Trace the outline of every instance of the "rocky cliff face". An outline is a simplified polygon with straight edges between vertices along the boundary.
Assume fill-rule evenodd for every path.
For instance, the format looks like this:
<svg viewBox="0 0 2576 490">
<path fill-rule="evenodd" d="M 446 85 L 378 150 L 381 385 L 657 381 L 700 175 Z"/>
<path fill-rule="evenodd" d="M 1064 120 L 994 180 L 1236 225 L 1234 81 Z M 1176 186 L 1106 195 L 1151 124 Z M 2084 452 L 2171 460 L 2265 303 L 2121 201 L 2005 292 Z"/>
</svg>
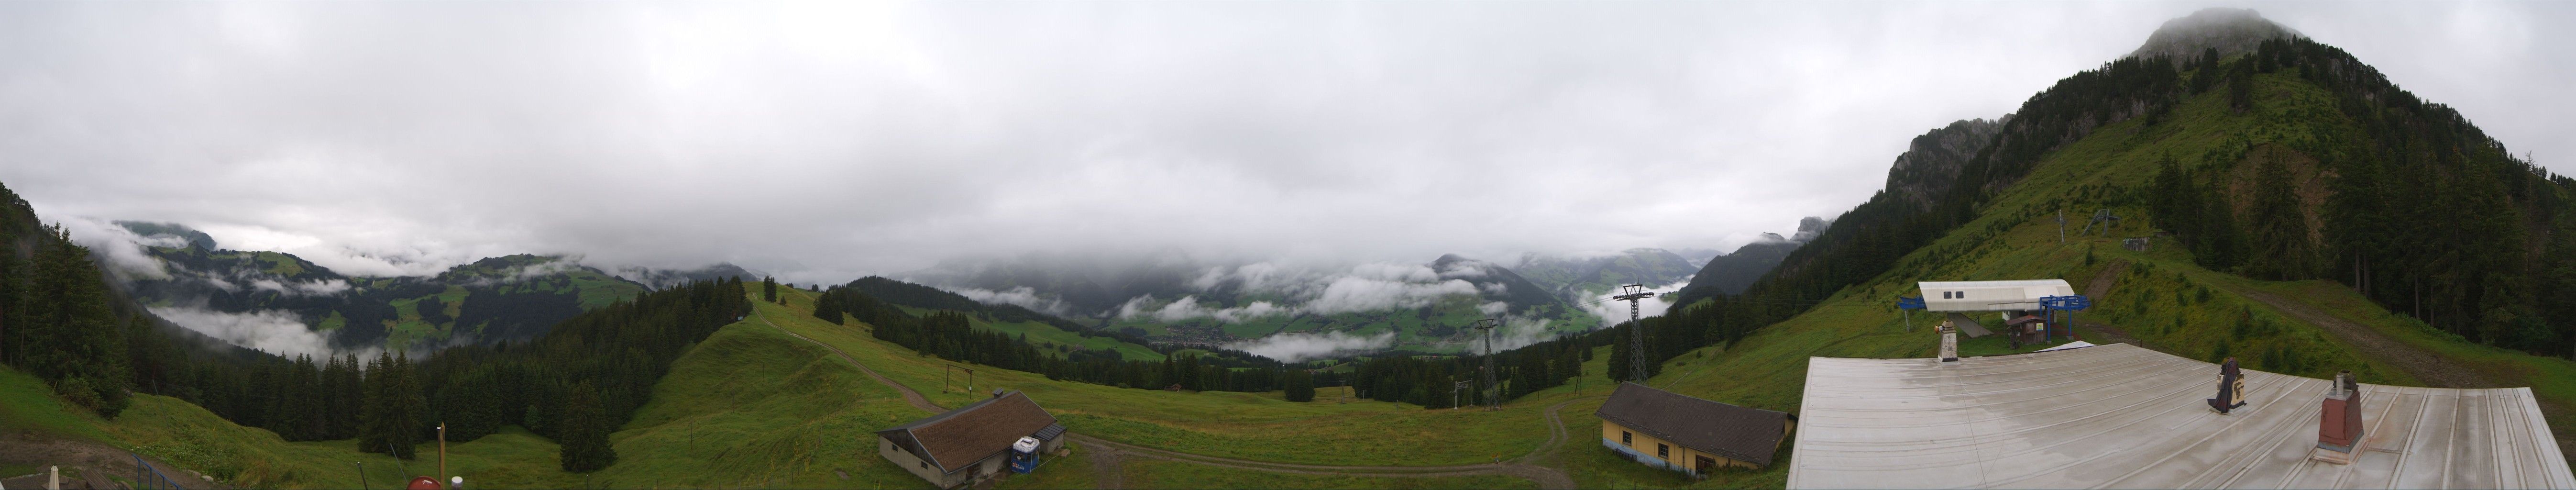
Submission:
<svg viewBox="0 0 2576 490">
<path fill-rule="evenodd" d="M 1955 184 L 1961 168 L 1994 140 L 1996 135 L 2012 116 L 2007 115 L 1995 120 L 1978 119 L 1957 121 L 1914 138 L 1906 152 L 1897 157 L 1890 170 L 1885 189 L 1896 196 L 1914 204 L 1918 209 L 1928 205 Z"/>
<path fill-rule="evenodd" d="M 2139 48 L 2128 56 L 2135 57 L 2164 55 L 2179 63 L 2203 55 L 2206 49 L 2215 48 L 2222 57 L 2253 51 L 2263 41 L 2276 38 L 2301 36 L 2298 32 L 2265 19 L 2252 9 L 2210 8 L 2166 22 Z"/>
</svg>

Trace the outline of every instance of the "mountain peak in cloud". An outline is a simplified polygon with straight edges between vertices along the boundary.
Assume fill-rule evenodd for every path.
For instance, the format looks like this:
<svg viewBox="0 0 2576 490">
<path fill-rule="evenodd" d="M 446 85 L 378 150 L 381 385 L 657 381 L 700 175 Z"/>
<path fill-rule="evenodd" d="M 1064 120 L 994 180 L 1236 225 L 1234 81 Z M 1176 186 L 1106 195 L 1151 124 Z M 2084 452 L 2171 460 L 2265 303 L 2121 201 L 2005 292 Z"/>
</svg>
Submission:
<svg viewBox="0 0 2576 490">
<path fill-rule="evenodd" d="M 2163 55 L 2176 60 L 2188 59 L 2202 55 L 2205 50 L 2215 48 L 2222 57 L 2252 51 L 2263 41 L 2277 38 L 2301 36 L 2298 32 L 2264 18 L 2253 9 L 2223 8 L 2208 8 L 2168 21 L 2152 34 L 2143 45 L 2129 55 L 2133 57 Z"/>
</svg>

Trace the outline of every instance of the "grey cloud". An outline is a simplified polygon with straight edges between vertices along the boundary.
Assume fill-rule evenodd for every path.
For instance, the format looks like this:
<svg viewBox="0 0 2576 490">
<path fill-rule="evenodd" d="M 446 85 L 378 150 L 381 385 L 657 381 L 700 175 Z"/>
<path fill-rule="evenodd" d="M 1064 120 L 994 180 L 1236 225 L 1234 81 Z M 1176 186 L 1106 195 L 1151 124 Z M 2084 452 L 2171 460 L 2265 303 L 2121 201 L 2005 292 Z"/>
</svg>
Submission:
<svg viewBox="0 0 2576 490">
<path fill-rule="evenodd" d="M 1286 362 L 1293 362 L 1380 350 L 1392 344 L 1394 337 L 1393 331 L 1366 336 L 1354 335 L 1344 332 L 1330 332 L 1318 334 L 1298 332 L 1280 334 L 1226 344 L 1226 348 L 1242 351 Z"/>
<path fill-rule="evenodd" d="M 363 352 L 334 350 L 330 347 L 326 333 L 310 330 L 291 312 L 268 310 L 245 313 L 230 313 L 191 307 L 156 306 L 149 309 L 153 314 L 179 326 L 244 347 L 286 356 L 311 355 L 318 358 L 349 353 L 371 354 L 381 349 L 370 349 Z"/>
<path fill-rule="evenodd" d="M 423 275 L 480 257 L 522 253 L 585 254 L 594 264 L 681 268 L 730 261 L 803 284 L 920 268 L 950 257 L 1034 250 L 1154 250 L 1345 263 L 1416 260 L 1445 253 L 1492 257 L 1653 247 L 1730 249 L 1798 216 L 1832 216 L 1867 198 L 1910 137 L 1953 120 L 1999 116 L 2053 81 L 2134 50 L 2160 23 L 2208 5 L 2181 3 L 1552 3 L 1530 2 L 1026 3 L 51 3 L 0 3 L 0 179 L 48 215 L 177 222 L 206 231 L 230 248 L 287 251 L 349 275 Z M 2576 75 L 2569 3 L 2270 4 L 2251 7 L 2309 36 L 2349 49 L 2427 99 L 2452 104 L 2511 147 L 2557 169 L 2576 146 L 2553 132 L 2576 123 Z"/>
<path fill-rule="evenodd" d="M 1040 298 L 1032 287 L 1021 286 L 1001 291 L 963 287 L 950 288 L 946 289 L 980 303 L 1017 305 L 1035 311 L 1044 312 L 1060 316 L 1073 316 L 1061 301 L 1051 298 Z"/>
<path fill-rule="evenodd" d="M 59 222 L 66 231 L 72 234 L 76 243 L 89 248 L 106 259 L 109 273 L 128 278 L 151 279 L 166 279 L 170 277 L 166 264 L 150 255 L 143 247 L 185 245 L 184 239 L 161 237 L 143 237 L 107 221 L 93 218 L 76 218 Z"/>
<path fill-rule="evenodd" d="M 1621 291 L 1607 291 L 1584 300 L 1583 307 L 1586 311 L 1602 319 L 1604 327 L 1616 325 L 1631 320 L 1630 305 L 1623 301 L 1614 301 L 1610 298 L 1620 295 Z M 1651 298 L 1636 302 L 1636 316 L 1643 317 L 1659 316 L 1671 307 L 1669 295 L 1689 284 L 1691 277 L 1686 277 L 1668 284 L 1652 285 L 1646 290 L 1656 295 Z"/>
</svg>

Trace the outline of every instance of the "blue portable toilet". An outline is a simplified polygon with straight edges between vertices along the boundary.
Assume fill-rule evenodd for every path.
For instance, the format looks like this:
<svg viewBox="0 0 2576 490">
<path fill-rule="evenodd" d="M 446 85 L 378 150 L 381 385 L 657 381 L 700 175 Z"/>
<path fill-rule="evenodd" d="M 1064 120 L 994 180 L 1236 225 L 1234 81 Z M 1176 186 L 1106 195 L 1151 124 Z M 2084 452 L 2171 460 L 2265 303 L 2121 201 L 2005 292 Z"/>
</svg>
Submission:
<svg viewBox="0 0 2576 490">
<path fill-rule="evenodd" d="M 1011 447 L 1010 467 L 1013 472 L 1023 474 L 1030 473 L 1040 462 L 1038 451 L 1041 442 L 1035 437 L 1020 437 Z"/>
</svg>

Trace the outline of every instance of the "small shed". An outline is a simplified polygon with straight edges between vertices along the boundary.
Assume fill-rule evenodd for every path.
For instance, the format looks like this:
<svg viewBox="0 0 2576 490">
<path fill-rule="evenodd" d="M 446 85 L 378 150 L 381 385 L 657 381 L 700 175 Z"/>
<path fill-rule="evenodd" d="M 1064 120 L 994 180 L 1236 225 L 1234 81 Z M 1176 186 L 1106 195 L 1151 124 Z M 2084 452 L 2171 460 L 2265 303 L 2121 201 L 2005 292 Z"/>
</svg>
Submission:
<svg viewBox="0 0 2576 490">
<path fill-rule="evenodd" d="M 2014 341 L 2022 344 L 2045 343 L 2047 339 L 2049 325 L 2046 319 L 2035 315 L 2023 314 L 2006 322 L 2007 328 Z"/>
<path fill-rule="evenodd" d="M 1054 417 L 1021 392 L 1010 391 L 933 416 L 876 432 L 880 439 L 879 455 L 941 488 L 959 488 L 1008 471 L 1024 472 L 1035 465 L 1035 455 L 1061 449 L 1065 430 Z M 1025 443 L 1024 439 L 1034 439 L 1034 444 Z"/>
<path fill-rule="evenodd" d="M 1625 458 L 1649 465 L 1697 475 L 1723 467 L 1759 468 L 1769 465 L 1787 434 L 1795 428 L 1796 416 L 1782 412 L 1747 408 L 1674 393 L 1631 382 L 1621 384 L 1595 414 L 1602 420 L 1602 444 Z"/>
</svg>

